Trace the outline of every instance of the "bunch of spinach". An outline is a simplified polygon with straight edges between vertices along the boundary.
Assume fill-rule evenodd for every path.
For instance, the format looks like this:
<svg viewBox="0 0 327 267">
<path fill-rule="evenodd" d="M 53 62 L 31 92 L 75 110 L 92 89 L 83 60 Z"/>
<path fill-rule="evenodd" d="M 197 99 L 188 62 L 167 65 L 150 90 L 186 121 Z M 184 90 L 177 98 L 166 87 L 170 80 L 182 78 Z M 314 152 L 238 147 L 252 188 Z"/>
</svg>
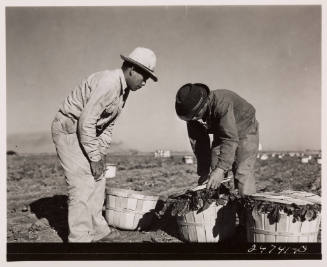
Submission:
<svg viewBox="0 0 327 267">
<path fill-rule="evenodd" d="M 226 205 L 230 201 L 234 201 L 238 199 L 237 193 L 226 186 L 222 184 L 218 189 L 209 189 L 205 188 L 197 191 L 188 190 L 183 194 L 176 196 L 171 196 L 166 200 L 161 209 L 157 211 L 158 217 L 162 217 L 166 214 L 173 216 L 181 216 L 186 214 L 191 211 L 197 211 L 198 213 L 203 211 L 206 209 L 214 202 L 218 205 Z"/>
<path fill-rule="evenodd" d="M 311 221 L 317 218 L 318 214 L 321 213 L 321 205 L 317 204 L 298 205 L 294 203 L 290 204 L 281 203 L 262 200 L 255 199 L 250 196 L 244 197 L 246 198 L 239 199 L 239 205 L 245 208 L 250 211 L 255 210 L 260 213 L 266 213 L 269 220 L 270 224 L 278 223 L 281 217 L 281 212 L 283 212 L 289 216 L 293 214 L 293 223 L 300 221 L 302 222 L 306 220 Z"/>
</svg>

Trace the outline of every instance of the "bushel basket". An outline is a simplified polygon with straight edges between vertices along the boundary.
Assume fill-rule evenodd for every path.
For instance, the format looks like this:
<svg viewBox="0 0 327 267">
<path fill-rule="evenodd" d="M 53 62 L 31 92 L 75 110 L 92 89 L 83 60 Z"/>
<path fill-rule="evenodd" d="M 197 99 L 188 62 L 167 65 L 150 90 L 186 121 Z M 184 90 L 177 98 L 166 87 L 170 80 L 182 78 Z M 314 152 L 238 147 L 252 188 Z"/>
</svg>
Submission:
<svg viewBox="0 0 327 267">
<path fill-rule="evenodd" d="M 151 223 L 154 215 L 154 211 L 159 197 L 144 192 L 136 191 L 125 189 L 114 188 L 106 189 L 106 202 L 105 217 L 109 225 L 118 228 L 128 230 L 138 230 L 147 228 Z"/>
<path fill-rule="evenodd" d="M 235 231 L 236 212 L 236 208 L 234 204 L 228 204 L 225 206 L 216 204 L 216 202 L 212 202 L 208 208 L 200 212 L 196 211 L 192 211 L 185 214 L 181 216 L 177 216 L 177 222 L 180 235 L 182 240 L 189 242 L 218 242 L 230 238 L 234 235 Z"/>
<path fill-rule="evenodd" d="M 263 212 L 259 210 L 258 205 L 254 206 L 254 207 L 246 209 L 246 219 L 247 241 L 250 242 L 317 242 L 317 240 L 321 218 L 321 213 L 314 211 L 316 216 L 312 216 L 308 220 L 304 214 L 300 220 L 299 217 L 301 214 L 294 217 L 296 215 L 290 213 L 288 214 L 284 210 L 280 210 L 278 215 L 278 221 L 274 220 L 272 222 L 272 216 L 267 212 Z M 285 207 L 295 207 L 299 210 L 312 207 L 312 205 L 320 205 L 320 197 L 312 193 L 288 190 L 278 193 L 271 192 L 259 193 L 248 196 L 254 201 L 260 201 L 266 205 L 270 203 L 273 205 L 277 205 Z"/>
</svg>

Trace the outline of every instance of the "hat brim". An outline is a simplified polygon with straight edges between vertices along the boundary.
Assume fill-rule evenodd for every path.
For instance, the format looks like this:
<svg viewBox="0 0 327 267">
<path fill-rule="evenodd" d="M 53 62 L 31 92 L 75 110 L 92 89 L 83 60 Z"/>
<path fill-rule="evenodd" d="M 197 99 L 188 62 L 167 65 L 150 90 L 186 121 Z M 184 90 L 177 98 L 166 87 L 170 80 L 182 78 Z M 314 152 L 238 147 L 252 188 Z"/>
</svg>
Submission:
<svg viewBox="0 0 327 267">
<path fill-rule="evenodd" d="M 185 114 L 181 114 L 175 107 L 176 111 L 177 114 L 179 118 L 185 121 L 190 121 L 192 120 L 199 115 L 200 111 L 204 108 L 206 103 L 207 103 L 208 99 L 208 97 L 205 98 L 200 101 L 199 106 L 192 110 L 192 111 Z"/>
<path fill-rule="evenodd" d="M 153 71 L 142 64 L 128 57 L 126 57 L 122 55 L 120 55 L 123 60 L 131 63 L 137 66 L 143 70 L 148 73 L 152 80 L 153 79 L 156 83 L 158 80 L 157 76 L 153 73 Z"/>
</svg>

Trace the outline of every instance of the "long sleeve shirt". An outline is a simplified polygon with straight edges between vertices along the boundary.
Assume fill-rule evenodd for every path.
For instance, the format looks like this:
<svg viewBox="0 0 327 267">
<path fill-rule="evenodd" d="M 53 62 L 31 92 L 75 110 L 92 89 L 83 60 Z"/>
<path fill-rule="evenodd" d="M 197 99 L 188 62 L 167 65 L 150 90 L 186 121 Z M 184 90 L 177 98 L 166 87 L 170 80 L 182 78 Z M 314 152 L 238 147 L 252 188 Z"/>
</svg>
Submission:
<svg viewBox="0 0 327 267">
<path fill-rule="evenodd" d="M 231 91 L 223 89 L 219 89 L 210 92 L 208 103 L 209 114 L 204 123 L 197 121 L 191 121 L 187 122 L 188 132 L 192 148 L 198 160 L 198 172 L 199 176 L 208 174 L 210 167 L 210 162 L 216 162 L 216 166 L 211 166 L 212 169 L 219 168 L 226 170 L 231 169 L 235 157 L 235 153 L 240 139 L 244 138 L 255 121 L 255 108 L 243 98 Z M 210 141 L 209 134 L 213 134 L 213 143 L 212 147 L 219 146 L 219 153 L 211 153 L 210 148 Z"/>
<path fill-rule="evenodd" d="M 113 127 L 117 119 L 123 108 L 128 95 L 127 87 L 124 75 L 121 69 L 111 70 L 107 70 L 95 73 L 82 81 L 68 96 L 60 107 L 59 111 L 63 114 L 66 119 L 62 122 L 64 130 L 68 133 L 76 133 L 82 146 L 90 161 L 99 161 L 104 153 L 105 155 L 110 145 Z"/>
</svg>

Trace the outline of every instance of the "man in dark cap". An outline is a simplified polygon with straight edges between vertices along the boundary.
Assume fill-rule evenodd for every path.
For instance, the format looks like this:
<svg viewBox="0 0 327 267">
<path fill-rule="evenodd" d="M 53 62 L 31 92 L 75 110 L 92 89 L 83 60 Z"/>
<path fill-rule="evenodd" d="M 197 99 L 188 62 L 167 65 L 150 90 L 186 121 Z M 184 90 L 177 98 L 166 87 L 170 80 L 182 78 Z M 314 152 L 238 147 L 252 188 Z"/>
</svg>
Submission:
<svg viewBox="0 0 327 267">
<path fill-rule="evenodd" d="M 192 148 L 197 159 L 197 170 L 199 177 L 199 185 L 207 181 L 207 188 L 218 188 L 223 179 L 226 171 L 233 170 L 235 186 L 241 195 L 248 195 L 256 192 L 254 173 L 254 166 L 257 154 L 259 144 L 258 123 L 255 117 L 255 109 L 251 104 L 235 93 L 229 90 L 222 89 L 210 91 L 207 85 L 199 83 L 193 84 L 189 83 L 182 86 L 177 93 L 175 106 L 177 115 L 187 123 L 187 129 Z M 209 133 L 213 135 L 213 140 L 211 145 Z"/>
<path fill-rule="evenodd" d="M 102 209 L 104 201 L 105 185 L 105 180 L 103 176 L 104 166 L 104 158 L 110 146 L 113 127 L 122 111 L 130 91 L 137 91 L 145 85 L 148 78 L 158 81 L 154 71 L 156 60 L 154 52 L 147 48 L 137 47 L 127 56 L 120 55 L 124 61 L 121 67 L 114 70 L 106 70 L 92 74 L 81 82 L 68 96 L 61 105 L 52 124 L 52 136 L 60 162 L 63 168 L 68 188 L 68 210 L 69 242 L 89 242 L 110 240 L 115 234 L 109 227 L 102 214 Z"/>
</svg>

